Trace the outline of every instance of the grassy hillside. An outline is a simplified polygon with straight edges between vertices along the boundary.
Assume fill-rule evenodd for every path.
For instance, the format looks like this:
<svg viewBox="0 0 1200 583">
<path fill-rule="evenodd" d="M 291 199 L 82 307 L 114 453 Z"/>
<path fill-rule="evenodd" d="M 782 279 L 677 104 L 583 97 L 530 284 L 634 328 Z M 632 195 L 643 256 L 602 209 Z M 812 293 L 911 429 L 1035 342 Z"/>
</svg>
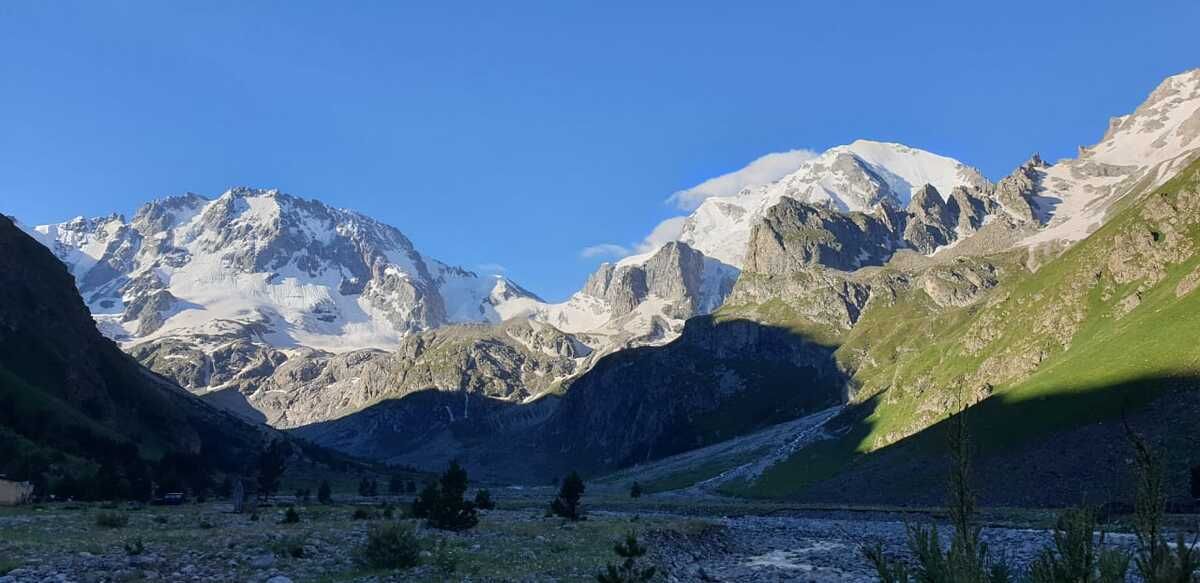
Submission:
<svg viewBox="0 0 1200 583">
<path fill-rule="evenodd" d="M 823 482 L 871 465 L 883 450 L 896 449 L 914 455 L 941 447 L 939 440 L 915 435 L 943 420 L 961 404 L 976 404 L 971 415 L 982 456 L 996 456 L 1092 424 L 1114 422 L 1160 397 L 1181 398 L 1179 391 L 1194 393 L 1200 366 L 1200 292 L 1194 291 L 1200 276 L 1200 165 L 1196 162 L 1167 184 L 1122 210 L 1093 235 L 1032 272 L 1023 267 L 1028 252 L 1021 250 L 988 259 L 1003 275 L 1001 284 L 975 305 L 959 308 L 938 307 L 918 285 L 898 292 L 893 301 L 872 301 L 856 326 L 842 338 L 836 355 L 858 386 L 852 406 L 839 422 L 840 435 L 805 449 L 768 471 L 759 481 L 729 486 L 729 492 L 759 496 L 802 496 Z"/>
</svg>

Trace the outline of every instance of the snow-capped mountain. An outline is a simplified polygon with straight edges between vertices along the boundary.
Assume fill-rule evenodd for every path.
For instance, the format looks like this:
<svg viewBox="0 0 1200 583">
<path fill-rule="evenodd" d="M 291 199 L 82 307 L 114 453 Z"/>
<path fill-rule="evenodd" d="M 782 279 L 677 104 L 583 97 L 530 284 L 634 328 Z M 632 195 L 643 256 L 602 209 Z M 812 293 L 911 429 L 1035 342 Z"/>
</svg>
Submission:
<svg viewBox="0 0 1200 583">
<path fill-rule="evenodd" d="M 32 232 L 69 266 L 89 307 L 106 334 L 128 345 L 170 335 L 221 334 L 236 328 L 274 347 L 305 346 L 339 352 L 358 348 L 395 346 L 408 333 L 453 323 L 502 321 L 512 300 L 537 300 L 532 294 L 503 277 L 486 277 L 424 257 L 400 231 L 366 216 L 271 190 L 235 188 L 212 200 L 192 193 L 146 203 L 129 222 L 116 215 L 35 227 Z"/>
<path fill-rule="evenodd" d="M 932 185 L 946 203 L 956 188 L 980 189 L 989 183 L 977 170 L 953 159 L 899 144 L 859 140 L 847 145 L 834 147 L 801 164 L 798 170 L 775 182 L 745 189 L 733 197 L 708 198 L 686 219 L 680 239 L 706 255 L 729 265 L 740 267 L 744 259 L 750 231 L 770 207 L 785 197 L 843 212 L 869 212 L 883 205 L 904 209 L 911 203 L 914 194 L 925 185 Z"/>
<path fill-rule="evenodd" d="M 1045 228 L 1027 239 L 1025 243 L 1033 245 L 1057 240 L 1069 242 L 1080 240 L 1099 227 L 1110 207 L 1127 194 L 1146 191 L 1162 184 L 1200 154 L 1200 68 L 1165 79 L 1133 113 L 1110 119 L 1109 127 L 1100 142 L 1090 147 L 1081 147 L 1077 158 L 1064 160 L 1036 171 L 1035 207 Z"/>
<path fill-rule="evenodd" d="M 976 170 L 956 160 L 899 144 L 860 140 L 848 145 L 835 147 L 799 164 L 798 169 L 773 182 L 744 188 L 734 196 L 707 198 L 685 219 L 678 239 L 646 252 L 601 265 L 581 290 L 562 304 L 525 303 L 528 313 L 563 330 L 607 335 L 622 344 L 660 344 L 676 337 L 688 317 L 712 312 L 722 305 L 740 274 L 753 227 L 763 221 L 769 209 L 785 198 L 823 207 L 837 213 L 872 213 L 891 226 L 888 240 L 877 242 L 884 252 L 855 258 L 859 266 L 884 262 L 893 250 L 909 246 L 927 254 L 974 232 L 989 213 L 1002 207 L 989 198 L 993 186 Z"/>
</svg>

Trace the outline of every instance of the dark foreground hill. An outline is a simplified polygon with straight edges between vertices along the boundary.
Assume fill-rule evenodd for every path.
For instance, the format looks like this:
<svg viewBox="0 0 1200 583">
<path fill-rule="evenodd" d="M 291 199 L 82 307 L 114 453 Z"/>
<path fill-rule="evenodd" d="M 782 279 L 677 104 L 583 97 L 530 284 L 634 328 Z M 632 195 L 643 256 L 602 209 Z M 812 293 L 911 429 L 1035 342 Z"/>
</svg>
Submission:
<svg viewBox="0 0 1200 583">
<path fill-rule="evenodd" d="M 150 480 L 164 480 L 160 472 L 167 471 L 185 480 L 194 475 L 241 468 L 245 460 L 252 460 L 268 438 L 269 430 L 249 425 L 197 399 L 170 382 L 144 369 L 98 331 L 65 266 L 47 249 L 16 227 L 10 218 L 0 215 L 0 473 L 15 479 L 29 479 L 67 495 L 87 495 L 79 481 L 99 476 L 108 486 L 145 489 Z"/>
</svg>

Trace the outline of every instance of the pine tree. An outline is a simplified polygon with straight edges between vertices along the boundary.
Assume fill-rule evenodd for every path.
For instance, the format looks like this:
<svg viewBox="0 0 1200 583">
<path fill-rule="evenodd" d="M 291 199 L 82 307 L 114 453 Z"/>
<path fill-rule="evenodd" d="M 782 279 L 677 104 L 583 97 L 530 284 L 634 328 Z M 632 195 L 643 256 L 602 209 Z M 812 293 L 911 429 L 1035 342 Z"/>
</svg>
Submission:
<svg viewBox="0 0 1200 583">
<path fill-rule="evenodd" d="M 318 500 L 321 504 L 325 504 L 327 505 L 332 503 L 332 498 L 331 487 L 328 481 L 323 480 L 320 484 L 318 490 Z"/>
<path fill-rule="evenodd" d="M 642 494 L 642 488 L 638 482 L 634 482 L 631 487 L 630 492 L 630 496 L 633 498 L 639 498 Z"/>
<path fill-rule="evenodd" d="M 287 458 L 290 453 L 290 447 L 282 440 L 273 441 L 260 455 L 258 462 L 258 472 L 257 479 L 260 497 L 267 499 L 279 489 L 280 479 L 286 468 Z"/>
<path fill-rule="evenodd" d="M 438 494 L 433 505 L 429 510 L 428 522 L 431 527 L 445 530 L 460 531 L 474 527 L 478 522 L 478 516 L 474 502 L 464 499 L 468 485 L 468 478 L 467 473 L 456 461 L 451 463 L 439 481 Z"/>
<path fill-rule="evenodd" d="M 576 471 L 572 471 L 563 481 L 558 495 L 551 505 L 551 511 L 556 515 L 575 521 L 582 519 L 582 513 L 580 505 L 580 500 L 586 488 L 583 481 Z"/>
</svg>

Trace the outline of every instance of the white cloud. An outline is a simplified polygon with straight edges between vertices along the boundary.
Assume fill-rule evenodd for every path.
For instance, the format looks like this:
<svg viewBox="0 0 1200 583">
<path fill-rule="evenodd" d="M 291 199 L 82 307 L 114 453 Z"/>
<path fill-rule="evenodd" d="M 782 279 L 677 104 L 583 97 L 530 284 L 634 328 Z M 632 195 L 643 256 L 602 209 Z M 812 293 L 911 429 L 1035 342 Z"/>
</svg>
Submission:
<svg viewBox="0 0 1200 583">
<path fill-rule="evenodd" d="M 773 182 L 797 170 L 803 162 L 817 156 L 815 152 L 803 148 L 784 152 L 767 154 L 753 161 L 739 170 L 709 179 L 693 187 L 678 191 L 668 198 L 668 202 L 684 210 L 692 210 L 698 207 L 703 200 L 713 197 L 726 197 L 735 195 L 744 188 Z"/>
<path fill-rule="evenodd" d="M 505 266 L 497 263 L 484 263 L 476 266 L 477 271 L 487 274 L 495 274 L 497 275 L 505 273 L 507 270 Z"/>
<path fill-rule="evenodd" d="M 773 182 L 797 170 L 803 162 L 817 156 L 815 152 L 803 148 L 784 152 L 767 154 L 751 162 L 743 168 L 705 181 L 691 188 L 679 191 L 668 198 L 668 202 L 684 210 L 694 210 L 704 200 L 711 197 L 727 197 L 735 195 L 744 188 Z M 662 221 L 641 241 L 625 245 L 613 243 L 606 243 L 590 246 L 581 250 L 580 257 L 587 259 L 599 258 L 610 259 L 619 259 L 632 255 L 652 252 L 666 243 L 680 239 L 687 216 L 676 216 Z"/>
<path fill-rule="evenodd" d="M 630 254 L 629 250 L 626 246 L 608 243 L 586 247 L 580 251 L 580 256 L 584 258 L 594 258 L 601 257 L 620 258 Z"/>
<path fill-rule="evenodd" d="M 678 240 L 687 217 L 683 216 L 669 218 L 660 222 L 642 242 L 636 245 L 636 251 L 639 253 L 644 253 L 652 251 L 664 244 L 671 241 Z"/>
</svg>

